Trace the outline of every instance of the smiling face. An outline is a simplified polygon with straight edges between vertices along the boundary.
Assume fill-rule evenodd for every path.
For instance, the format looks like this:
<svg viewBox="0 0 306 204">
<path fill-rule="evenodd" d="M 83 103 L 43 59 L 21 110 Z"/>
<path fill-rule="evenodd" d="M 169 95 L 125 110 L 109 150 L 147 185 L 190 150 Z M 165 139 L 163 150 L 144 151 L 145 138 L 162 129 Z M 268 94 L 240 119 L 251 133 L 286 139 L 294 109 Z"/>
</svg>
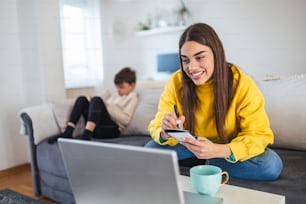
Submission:
<svg viewBox="0 0 306 204">
<path fill-rule="evenodd" d="M 211 48 L 207 46 L 201 44 L 194 41 L 186 41 L 181 48 L 180 52 L 181 54 L 182 67 L 184 71 L 187 75 L 193 82 L 196 86 L 202 85 L 211 79 L 214 72 L 214 56 Z"/>
</svg>

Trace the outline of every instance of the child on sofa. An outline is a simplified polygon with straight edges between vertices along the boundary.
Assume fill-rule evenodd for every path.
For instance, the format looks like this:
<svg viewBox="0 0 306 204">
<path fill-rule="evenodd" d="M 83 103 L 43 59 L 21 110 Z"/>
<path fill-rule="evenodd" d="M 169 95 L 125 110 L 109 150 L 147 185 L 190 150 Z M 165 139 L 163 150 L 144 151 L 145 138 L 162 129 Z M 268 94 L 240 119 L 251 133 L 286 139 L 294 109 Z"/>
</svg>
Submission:
<svg viewBox="0 0 306 204">
<path fill-rule="evenodd" d="M 113 94 L 105 100 L 98 96 L 90 98 L 83 96 L 79 96 L 76 100 L 71 112 L 70 117 L 64 132 L 57 136 L 48 139 L 48 143 L 51 144 L 57 141 L 58 137 L 67 138 L 73 138 L 72 136 L 77 122 L 82 115 L 85 120 L 85 128 L 80 138 L 84 140 L 90 140 L 92 137 L 97 138 L 112 138 L 119 137 L 121 130 L 127 126 L 130 121 L 138 103 L 138 97 L 134 90 L 136 83 L 136 72 L 129 67 L 125 67 L 118 72 L 113 79 L 118 93 Z"/>
</svg>

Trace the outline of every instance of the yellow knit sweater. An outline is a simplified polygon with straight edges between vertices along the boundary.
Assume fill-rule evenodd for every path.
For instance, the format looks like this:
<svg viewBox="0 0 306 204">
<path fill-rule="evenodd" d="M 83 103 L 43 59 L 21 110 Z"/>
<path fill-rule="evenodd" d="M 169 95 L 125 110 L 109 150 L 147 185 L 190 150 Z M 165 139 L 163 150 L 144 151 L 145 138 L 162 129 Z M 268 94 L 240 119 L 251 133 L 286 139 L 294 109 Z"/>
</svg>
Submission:
<svg viewBox="0 0 306 204">
<path fill-rule="evenodd" d="M 274 139 L 267 115 L 264 108 L 264 99 L 262 94 L 255 84 L 252 79 L 235 66 L 232 66 L 232 70 L 234 74 L 233 88 L 234 94 L 230 107 L 227 114 L 225 130 L 230 142 L 228 144 L 235 158 L 235 161 L 243 161 L 263 153 L 268 144 L 272 144 Z M 150 123 L 148 127 L 150 134 L 154 141 L 162 145 L 168 145 L 175 146 L 179 141 L 173 138 L 161 143 L 160 140 L 161 125 L 164 115 L 173 110 L 173 105 L 176 104 L 180 115 L 185 115 L 182 111 L 182 104 L 179 100 L 178 94 L 182 87 L 181 70 L 179 70 L 173 74 L 167 83 L 159 101 L 158 111 L 154 118 Z M 197 87 L 197 93 L 200 97 L 199 98 L 201 106 L 195 113 L 196 121 L 195 135 L 199 137 L 205 137 L 216 143 L 222 143 L 217 133 L 213 105 L 214 96 L 213 93 L 213 84 L 212 80 L 202 85 Z"/>
</svg>

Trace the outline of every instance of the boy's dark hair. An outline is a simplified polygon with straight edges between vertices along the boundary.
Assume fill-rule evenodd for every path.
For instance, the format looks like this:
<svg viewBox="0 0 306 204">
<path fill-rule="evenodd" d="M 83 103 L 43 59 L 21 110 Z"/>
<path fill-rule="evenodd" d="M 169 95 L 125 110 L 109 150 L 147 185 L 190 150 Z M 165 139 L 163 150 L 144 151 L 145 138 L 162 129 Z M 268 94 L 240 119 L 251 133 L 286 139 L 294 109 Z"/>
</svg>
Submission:
<svg viewBox="0 0 306 204">
<path fill-rule="evenodd" d="M 125 67 L 123 68 L 116 74 L 114 78 L 114 82 L 116 85 L 119 84 L 126 82 L 130 84 L 132 83 L 136 83 L 136 72 L 129 67 Z"/>
</svg>

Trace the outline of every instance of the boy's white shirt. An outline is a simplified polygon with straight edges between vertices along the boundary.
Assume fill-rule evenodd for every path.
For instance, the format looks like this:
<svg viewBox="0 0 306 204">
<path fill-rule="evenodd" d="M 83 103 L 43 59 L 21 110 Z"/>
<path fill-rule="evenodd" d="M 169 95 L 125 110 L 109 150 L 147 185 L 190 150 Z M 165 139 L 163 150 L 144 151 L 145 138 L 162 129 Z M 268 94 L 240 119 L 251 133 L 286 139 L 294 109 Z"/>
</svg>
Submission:
<svg viewBox="0 0 306 204">
<path fill-rule="evenodd" d="M 108 98 L 106 100 L 106 106 L 109 113 L 113 121 L 114 121 L 118 124 L 120 131 L 128 125 L 131 120 L 138 103 L 138 96 L 136 92 L 133 91 L 127 95 L 121 96 L 120 96 L 116 93 L 117 94 L 113 94 Z"/>
</svg>

